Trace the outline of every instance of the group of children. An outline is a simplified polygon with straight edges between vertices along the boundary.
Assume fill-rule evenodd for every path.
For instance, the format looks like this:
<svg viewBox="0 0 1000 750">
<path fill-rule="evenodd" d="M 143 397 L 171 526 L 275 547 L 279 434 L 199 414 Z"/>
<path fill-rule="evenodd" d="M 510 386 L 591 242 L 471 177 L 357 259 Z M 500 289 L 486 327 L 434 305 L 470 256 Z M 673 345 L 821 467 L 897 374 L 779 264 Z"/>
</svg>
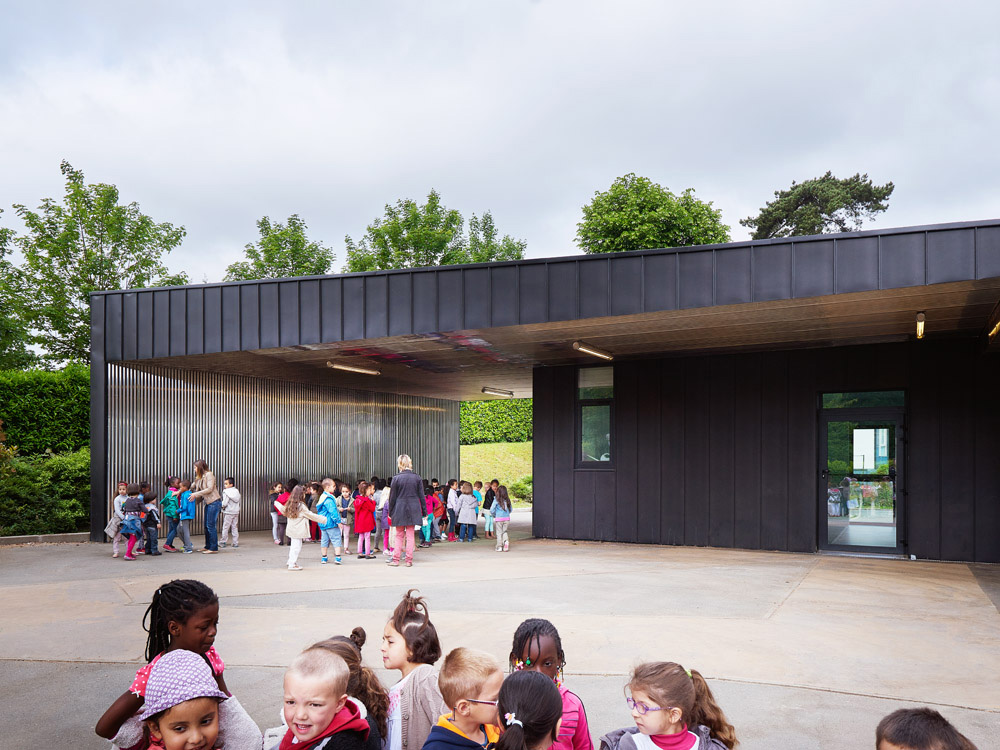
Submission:
<svg viewBox="0 0 1000 750">
<path fill-rule="evenodd" d="M 160 499 L 148 482 L 132 483 L 122 481 L 117 484 L 117 494 L 112 501 L 112 515 L 104 531 L 112 540 L 112 557 L 119 557 L 121 540 L 126 539 L 125 561 L 134 561 L 139 554 L 154 556 L 162 555 L 158 543 L 159 532 L 166 522 L 167 532 L 163 547 L 164 552 L 190 554 L 194 552 L 188 524 L 195 518 L 196 504 L 192 498 L 191 481 L 173 476 L 164 479 L 165 493 Z M 241 496 L 233 478 L 225 478 L 221 502 L 223 519 L 221 547 L 225 547 L 231 532 L 233 547 L 238 547 L 239 535 L 238 525 L 241 501 Z M 174 541 L 179 534 L 184 548 L 174 548 Z M 203 552 L 208 550 L 207 540 Z"/>
<path fill-rule="evenodd" d="M 343 554 L 351 555 L 351 533 L 356 535 L 357 559 L 375 559 L 380 546 L 387 557 L 392 555 L 390 532 L 392 521 L 388 514 L 390 485 L 376 476 L 353 487 L 337 478 L 326 478 L 321 481 L 303 482 L 296 478 L 272 485 L 268 493 L 271 506 L 273 544 L 290 546 L 287 564 L 288 570 L 303 570 L 298 561 L 303 544 L 307 540 L 321 544 L 321 565 L 329 562 L 329 548 L 334 547 L 334 564 L 343 564 Z M 494 479 L 483 494 L 483 481 L 473 483 L 451 479 L 446 486 L 433 479 L 424 483 L 425 503 L 420 547 L 429 547 L 439 541 L 471 541 L 475 538 L 480 515 L 485 519 L 485 536 L 496 540 L 495 551 L 508 551 L 510 545 L 508 531 L 512 504 L 506 487 Z"/>
<path fill-rule="evenodd" d="M 131 685 L 100 718 L 95 731 L 125 750 L 216 750 L 503 750 L 594 750 L 582 700 L 563 684 L 566 660 L 559 634 L 552 622 L 542 619 L 527 619 L 515 630 L 506 672 L 491 654 L 461 646 L 448 653 L 437 671 L 434 666 L 443 652 L 425 601 L 408 590 L 383 629 L 381 652 L 384 669 L 399 672 L 400 679 L 388 690 L 360 657 L 367 636 L 362 628 L 313 644 L 297 656 L 285 672 L 282 725 L 262 733 L 226 686 L 223 661 L 214 648 L 219 618 L 219 599 L 203 582 L 177 579 L 157 589 L 142 622 L 149 621 L 145 664 Z M 739 740 L 701 673 L 673 662 L 650 662 L 636 666 L 627 682 L 625 701 L 634 724 L 602 735 L 599 750 L 733 750 Z M 876 750 L 976 750 L 972 744 L 932 709 L 902 709 L 884 718 L 877 729 Z"/>
</svg>

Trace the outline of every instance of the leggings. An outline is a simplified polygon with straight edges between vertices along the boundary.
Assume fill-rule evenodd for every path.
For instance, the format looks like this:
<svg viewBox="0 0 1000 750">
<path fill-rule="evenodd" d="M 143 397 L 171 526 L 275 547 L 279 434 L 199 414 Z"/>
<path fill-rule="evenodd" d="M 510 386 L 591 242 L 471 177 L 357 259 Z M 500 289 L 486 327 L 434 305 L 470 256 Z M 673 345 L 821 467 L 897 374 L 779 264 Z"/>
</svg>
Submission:
<svg viewBox="0 0 1000 750">
<path fill-rule="evenodd" d="M 412 563 L 414 551 L 414 534 L 416 526 L 398 526 L 393 528 L 395 535 L 395 545 L 392 560 L 398 564 L 405 544 L 405 562 Z"/>
<path fill-rule="evenodd" d="M 339 524 L 344 544 L 344 550 L 345 554 L 350 554 L 350 533 L 351 525 L 344 523 Z"/>
<path fill-rule="evenodd" d="M 270 514 L 272 518 L 272 534 L 274 542 L 281 542 L 281 538 L 279 535 L 279 525 L 278 520 L 280 514 L 276 510 L 272 510 Z"/>
<path fill-rule="evenodd" d="M 484 512 L 485 520 L 485 525 L 484 532 L 489 533 L 493 531 L 494 527 L 494 517 L 488 512 Z"/>
<path fill-rule="evenodd" d="M 388 528 L 384 530 L 383 550 L 390 552 L 392 551 L 392 546 L 390 542 L 390 529 Z"/>
<path fill-rule="evenodd" d="M 297 561 L 302 548 L 303 540 L 300 538 L 291 538 L 287 566 L 290 569 L 297 565 Z"/>
<path fill-rule="evenodd" d="M 134 557 L 133 551 L 135 547 L 137 540 L 137 535 L 129 535 L 128 538 L 126 550 L 126 557 Z"/>
<path fill-rule="evenodd" d="M 371 554 L 371 532 L 359 532 L 358 534 L 357 551 L 358 555 L 366 555 Z"/>
</svg>

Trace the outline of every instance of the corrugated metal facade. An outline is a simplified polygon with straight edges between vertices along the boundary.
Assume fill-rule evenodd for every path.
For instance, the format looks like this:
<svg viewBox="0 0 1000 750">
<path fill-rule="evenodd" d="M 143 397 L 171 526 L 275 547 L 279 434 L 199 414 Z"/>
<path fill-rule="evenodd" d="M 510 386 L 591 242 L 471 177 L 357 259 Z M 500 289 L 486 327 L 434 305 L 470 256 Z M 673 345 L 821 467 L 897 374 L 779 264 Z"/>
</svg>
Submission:
<svg viewBox="0 0 1000 750">
<path fill-rule="evenodd" d="M 219 480 L 232 475 L 243 496 L 240 527 L 247 530 L 271 528 L 266 488 L 273 482 L 294 476 L 304 480 L 331 476 L 354 482 L 375 475 L 385 477 L 394 474 L 397 454 L 406 452 L 413 458 L 415 471 L 426 477 L 457 476 L 459 465 L 459 402 L 285 382 L 238 375 L 142 366 L 108 365 L 108 510 L 116 481 L 150 481 L 162 495 L 162 480 L 170 474 L 193 478 L 193 461 L 203 457 Z M 201 531 L 203 507 L 199 505 L 199 516 L 192 528 Z"/>
</svg>

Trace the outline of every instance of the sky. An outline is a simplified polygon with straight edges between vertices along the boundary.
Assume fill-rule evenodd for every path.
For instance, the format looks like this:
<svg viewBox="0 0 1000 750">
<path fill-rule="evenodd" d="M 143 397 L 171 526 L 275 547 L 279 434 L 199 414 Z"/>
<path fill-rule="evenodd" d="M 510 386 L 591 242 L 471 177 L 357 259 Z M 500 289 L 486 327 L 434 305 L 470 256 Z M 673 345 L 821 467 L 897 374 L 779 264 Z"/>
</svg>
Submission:
<svg viewBox="0 0 1000 750">
<path fill-rule="evenodd" d="M 688 188 L 720 210 L 735 241 L 749 237 L 739 219 L 754 215 L 779 190 L 830 171 L 841 177 L 866 172 L 876 183 L 895 182 L 889 208 L 869 228 L 1000 218 L 1000 4 L 989 2 L 866 2 L 614 0 L 432 0 L 384 2 L 9 2 L 0 2 L 0 224 L 22 230 L 11 206 L 62 197 L 64 185 L 58 166 L 65 158 L 92 182 L 111 183 L 155 220 L 186 227 L 186 239 L 165 261 L 197 282 L 217 281 L 257 236 L 256 221 L 265 214 L 278 222 L 297 212 L 308 224 L 310 237 L 336 250 L 335 271 L 344 265 L 344 235 L 358 239 L 387 204 L 403 198 L 423 199 L 432 188 L 466 217 L 490 210 L 501 232 L 526 241 L 528 258 L 573 254 L 581 207 L 620 176 L 633 171 L 677 192 Z"/>
</svg>

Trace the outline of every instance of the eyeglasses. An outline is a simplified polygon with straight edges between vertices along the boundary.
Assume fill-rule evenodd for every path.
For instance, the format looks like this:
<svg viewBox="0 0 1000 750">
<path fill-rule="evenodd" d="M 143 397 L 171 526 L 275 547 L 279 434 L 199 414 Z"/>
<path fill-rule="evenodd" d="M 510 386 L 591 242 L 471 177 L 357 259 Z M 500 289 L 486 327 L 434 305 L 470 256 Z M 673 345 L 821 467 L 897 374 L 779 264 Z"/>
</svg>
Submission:
<svg viewBox="0 0 1000 750">
<path fill-rule="evenodd" d="M 489 705 L 494 707 L 498 705 L 498 700 L 489 700 L 469 699 L 465 699 L 467 702 L 477 704 Z"/>
<path fill-rule="evenodd" d="M 641 702 L 636 701 L 630 697 L 626 697 L 625 700 L 630 709 L 637 711 L 640 715 L 644 715 L 648 712 L 666 710 L 668 710 L 672 707 L 651 707 Z"/>
</svg>

